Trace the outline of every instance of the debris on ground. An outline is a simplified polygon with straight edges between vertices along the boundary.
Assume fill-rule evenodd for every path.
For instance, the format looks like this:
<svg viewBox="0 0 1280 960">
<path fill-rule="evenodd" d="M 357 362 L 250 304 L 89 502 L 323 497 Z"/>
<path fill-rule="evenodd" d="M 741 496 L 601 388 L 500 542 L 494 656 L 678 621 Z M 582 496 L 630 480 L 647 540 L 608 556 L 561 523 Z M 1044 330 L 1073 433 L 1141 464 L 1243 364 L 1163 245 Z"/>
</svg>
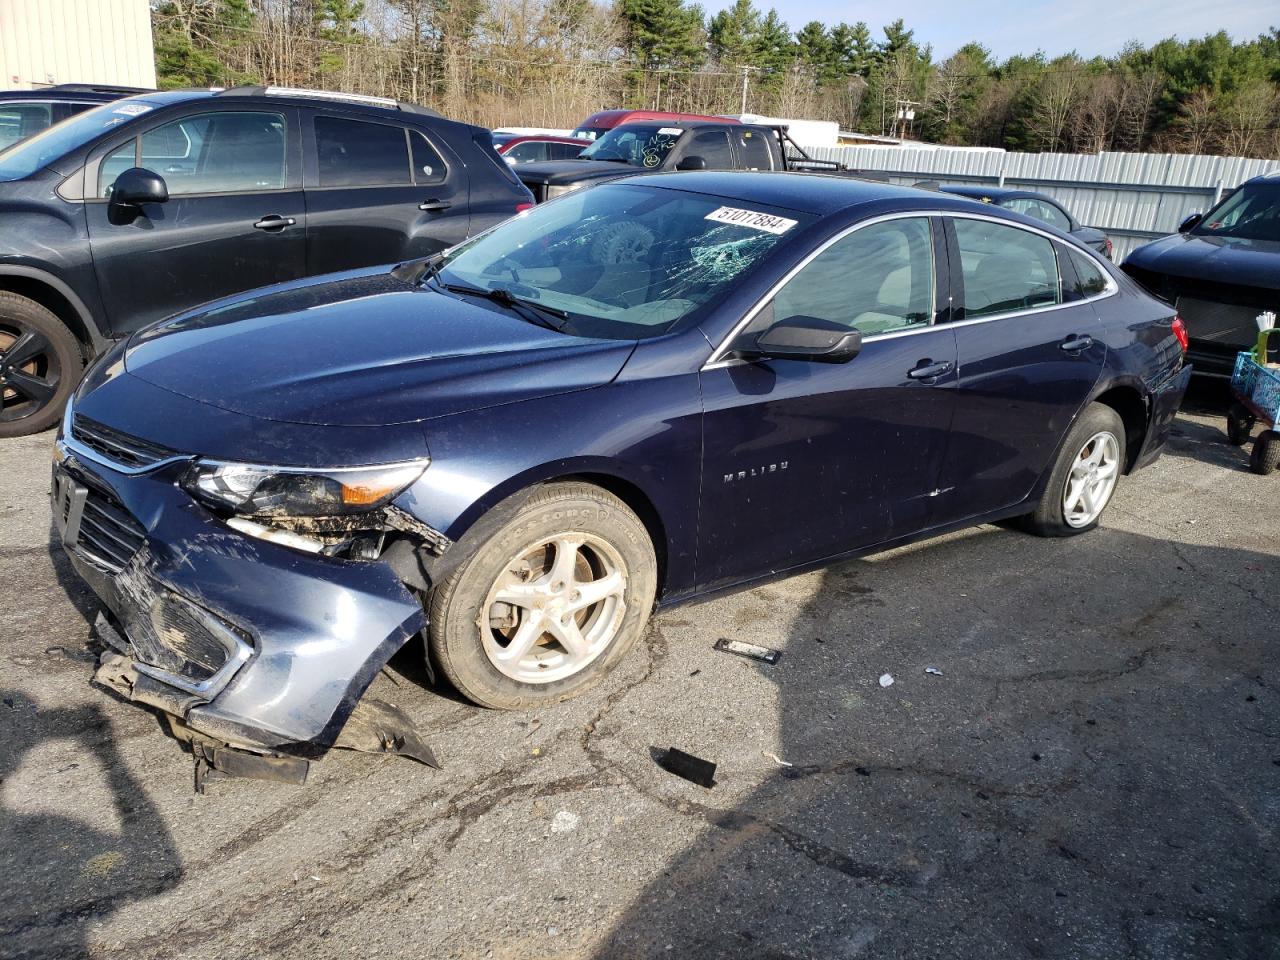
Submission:
<svg viewBox="0 0 1280 960">
<path fill-rule="evenodd" d="M 781 656 L 781 652 L 775 649 L 742 641 L 720 638 L 714 643 L 714 649 L 763 662 L 770 665 L 776 664 Z"/>
<path fill-rule="evenodd" d="M 711 789 L 715 783 L 714 776 L 717 765 L 713 762 L 702 759 L 671 746 L 656 759 L 659 765 L 669 772 L 705 788 Z"/>
<path fill-rule="evenodd" d="M 763 756 L 772 760 L 780 766 L 788 767 L 792 767 L 794 764 L 781 759 L 774 753 L 766 751 L 762 751 Z"/>
<path fill-rule="evenodd" d="M 366 697 L 356 705 L 335 743 L 334 747 L 372 753 L 392 753 L 410 758 L 435 769 L 442 769 L 431 748 L 417 734 L 410 719 L 399 708 L 379 700 Z"/>
<path fill-rule="evenodd" d="M 932 666 L 927 666 L 924 671 L 927 674 L 937 676 L 944 676 L 941 670 Z"/>
<path fill-rule="evenodd" d="M 578 815 L 567 810 L 560 810 L 553 817 L 550 829 L 553 834 L 566 833 L 571 832 L 577 828 L 580 818 Z"/>
<path fill-rule="evenodd" d="M 882 688 L 886 688 L 892 685 L 896 681 L 891 673 L 883 673 L 879 679 L 879 684 Z"/>
</svg>

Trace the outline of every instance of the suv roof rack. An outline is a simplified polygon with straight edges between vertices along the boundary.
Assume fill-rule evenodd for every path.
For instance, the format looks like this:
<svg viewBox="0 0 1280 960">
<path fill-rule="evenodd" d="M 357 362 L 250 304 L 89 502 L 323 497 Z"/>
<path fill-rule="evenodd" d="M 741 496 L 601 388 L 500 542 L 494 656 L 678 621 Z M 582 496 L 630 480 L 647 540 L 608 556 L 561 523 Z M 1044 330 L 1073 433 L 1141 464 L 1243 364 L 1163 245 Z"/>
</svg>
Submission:
<svg viewBox="0 0 1280 960">
<path fill-rule="evenodd" d="M 429 116 L 444 119 L 443 115 L 427 107 L 384 97 L 306 88 L 294 88 L 278 86 L 242 86 L 218 92 L 217 96 L 282 96 L 319 99 L 361 104 Z"/>
<path fill-rule="evenodd" d="M 134 94 L 153 92 L 148 88 L 103 84 L 79 83 L 62 83 L 41 89 L 69 92 L 88 92 Z"/>
</svg>

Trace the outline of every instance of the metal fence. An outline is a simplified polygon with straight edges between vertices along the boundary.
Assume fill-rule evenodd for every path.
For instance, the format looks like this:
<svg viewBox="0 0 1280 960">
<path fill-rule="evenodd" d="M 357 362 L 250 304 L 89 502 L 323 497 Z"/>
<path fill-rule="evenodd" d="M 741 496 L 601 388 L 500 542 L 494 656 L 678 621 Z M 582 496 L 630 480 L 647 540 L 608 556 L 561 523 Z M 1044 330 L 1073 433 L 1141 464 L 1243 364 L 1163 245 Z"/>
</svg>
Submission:
<svg viewBox="0 0 1280 960">
<path fill-rule="evenodd" d="M 884 171 L 893 183 L 910 184 L 929 179 L 945 184 L 994 185 L 1037 190 L 1061 202 L 1081 222 L 1107 231 L 1115 246 L 1114 258 L 1119 263 L 1129 252 L 1153 239 L 1175 232 L 1179 223 L 1190 213 L 1206 211 L 1226 191 L 1259 174 L 1280 170 L 1280 161 L 1196 155 L 1124 153 L 1079 154 L 1009 153 L 899 147 L 858 147 L 804 148 L 817 159 L 834 160 L 856 169 Z"/>
</svg>

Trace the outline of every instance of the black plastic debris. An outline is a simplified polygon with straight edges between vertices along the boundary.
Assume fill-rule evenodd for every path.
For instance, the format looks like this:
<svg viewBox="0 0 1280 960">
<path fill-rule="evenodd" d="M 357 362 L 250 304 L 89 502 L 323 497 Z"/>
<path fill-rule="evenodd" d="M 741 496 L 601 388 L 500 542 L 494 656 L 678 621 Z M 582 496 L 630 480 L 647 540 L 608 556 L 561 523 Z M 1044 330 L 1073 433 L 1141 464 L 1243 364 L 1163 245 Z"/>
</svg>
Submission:
<svg viewBox="0 0 1280 960">
<path fill-rule="evenodd" d="M 717 765 L 713 762 L 702 759 L 671 746 L 658 757 L 657 761 L 665 770 L 700 786 L 710 789 L 715 785 L 714 775 Z"/>
<path fill-rule="evenodd" d="M 366 697 L 359 702 L 348 719 L 334 747 L 372 753 L 390 753 L 410 758 L 435 769 L 440 769 L 440 764 L 431 749 L 418 735 L 411 720 L 398 708 L 382 701 Z"/>
<path fill-rule="evenodd" d="M 775 649 L 742 641 L 720 638 L 714 643 L 714 649 L 772 665 L 777 663 L 781 656 L 781 652 Z"/>
</svg>

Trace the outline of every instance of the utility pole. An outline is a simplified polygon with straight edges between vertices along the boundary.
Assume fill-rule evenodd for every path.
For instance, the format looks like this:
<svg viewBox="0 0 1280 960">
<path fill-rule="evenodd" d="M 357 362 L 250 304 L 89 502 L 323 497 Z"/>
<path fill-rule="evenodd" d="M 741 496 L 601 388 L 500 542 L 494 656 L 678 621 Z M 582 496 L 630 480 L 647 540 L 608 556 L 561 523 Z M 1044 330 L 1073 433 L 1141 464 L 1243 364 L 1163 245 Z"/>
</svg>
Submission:
<svg viewBox="0 0 1280 960">
<path fill-rule="evenodd" d="M 896 102 L 896 108 L 894 128 L 894 138 L 902 139 L 902 129 L 905 121 L 905 129 L 909 132 L 911 123 L 914 119 L 915 113 L 913 107 L 920 103 L 899 98 Z"/>
<path fill-rule="evenodd" d="M 747 109 L 748 81 L 749 73 L 754 68 L 745 65 L 741 68 L 743 73 L 742 80 L 742 85 L 741 114 L 747 114 Z"/>
</svg>

